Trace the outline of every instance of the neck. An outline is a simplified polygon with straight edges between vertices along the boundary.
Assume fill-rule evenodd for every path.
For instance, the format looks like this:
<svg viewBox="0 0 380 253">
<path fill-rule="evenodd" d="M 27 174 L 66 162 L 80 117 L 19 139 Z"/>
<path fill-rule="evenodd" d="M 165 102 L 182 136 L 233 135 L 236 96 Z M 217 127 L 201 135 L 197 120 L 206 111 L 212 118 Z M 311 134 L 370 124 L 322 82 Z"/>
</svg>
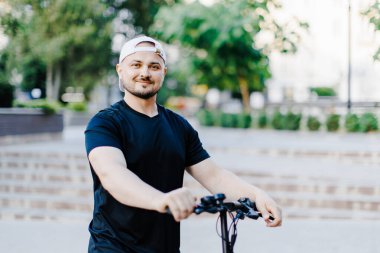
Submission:
<svg viewBox="0 0 380 253">
<path fill-rule="evenodd" d="M 150 117 L 154 117 L 158 114 L 158 110 L 156 102 L 156 95 L 148 99 L 143 99 L 135 96 L 126 91 L 124 96 L 124 100 L 128 105 L 129 106 L 136 111 L 146 115 Z"/>
</svg>

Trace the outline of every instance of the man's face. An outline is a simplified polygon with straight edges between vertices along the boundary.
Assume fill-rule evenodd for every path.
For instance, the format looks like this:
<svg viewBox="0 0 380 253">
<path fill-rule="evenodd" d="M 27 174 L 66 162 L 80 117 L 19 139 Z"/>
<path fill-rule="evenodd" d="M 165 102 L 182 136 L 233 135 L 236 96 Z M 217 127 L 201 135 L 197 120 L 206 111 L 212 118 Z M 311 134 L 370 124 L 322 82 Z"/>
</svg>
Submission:
<svg viewBox="0 0 380 253">
<path fill-rule="evenodd" d="M 148 99 L 152 97 L 157 94 L 161 87 L 166 73 L 166 68 L 163 59 L 157 54 L 153 52 L 137 52 L 128 56 L 119 64 L 116 67 L 119 77 L 123 86 L 126 91 L 139 98 Z M 154 47 L 151 43 L 147 42 L 143 42 L 137 45 L 139 47 Z"/>
</svg>

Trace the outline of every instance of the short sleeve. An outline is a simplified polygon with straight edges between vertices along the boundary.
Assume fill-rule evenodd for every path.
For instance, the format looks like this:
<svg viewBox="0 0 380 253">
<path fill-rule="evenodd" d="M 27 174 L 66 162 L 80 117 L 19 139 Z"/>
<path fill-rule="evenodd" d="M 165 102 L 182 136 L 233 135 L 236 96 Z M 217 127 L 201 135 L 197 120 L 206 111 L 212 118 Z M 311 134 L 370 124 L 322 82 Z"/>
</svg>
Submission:
<svg viewBox="0 0 380 253">
<path fill-rule="evenodd" d="M 97 147 L 104 146 L 108 146 L 117 148 L 122 149 L 122 139 L 120 135 L 120 131 L 116 120 L 110 115 L 103 113 L 99 113 L 93 117 L 90 121 L 85 131 L 85 141 L 87 156 L 91 151 L 91 150 Z"/>
<path fill-rule="evenodd" d="M 186 163 L 186 167 L 191 166 L 200 162 L 210 157 L 210 156 L 206 150 L 204 149 L 202 144 L 199 138 L 198 132 L 188 123 L 187 124 L 187 134 Z"/>
</svg>

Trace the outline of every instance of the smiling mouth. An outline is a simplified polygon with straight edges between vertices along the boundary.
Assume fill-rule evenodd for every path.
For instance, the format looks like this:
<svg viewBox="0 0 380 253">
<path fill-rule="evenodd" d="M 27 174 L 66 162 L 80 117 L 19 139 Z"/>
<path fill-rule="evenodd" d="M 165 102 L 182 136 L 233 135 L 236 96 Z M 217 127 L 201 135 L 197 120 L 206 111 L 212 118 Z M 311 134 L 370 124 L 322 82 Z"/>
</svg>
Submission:
<svg viewBox="0 0 380 253">
<path fill-rule="evenodd" d="M 148 81 L 136 81 L 136 82 L 144 84 L 152 84 L 152 82 Z"/>
</svg>

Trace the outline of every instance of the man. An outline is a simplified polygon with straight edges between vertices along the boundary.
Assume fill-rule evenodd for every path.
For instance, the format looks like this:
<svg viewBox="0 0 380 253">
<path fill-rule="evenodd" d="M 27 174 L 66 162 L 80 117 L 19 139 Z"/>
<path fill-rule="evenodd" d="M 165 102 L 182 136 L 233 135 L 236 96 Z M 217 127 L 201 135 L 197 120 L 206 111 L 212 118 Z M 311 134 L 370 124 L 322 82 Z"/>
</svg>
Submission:
<svg viewBox="0 0 380 253">
<path fill-rule="evenodd" d="M 191 216 L 195 203 L 195 198 L 189 190 L 183 187 L 183 175 L 185 170 L 212 193 L 224 192 L 229 200 L 235 200 L 241 197 L 248 197 L 256 201 L 257 205 L 269 227 L 281 226 L 281 210 L 271 198 L 261 190 L 243 181 L 233 174 L 216 166 L 202 146 L 197 133 L 187 121 L 182 117 L 156 103 L 157 93 L 160 89 L 167 71 L 167 62 L 165 53 L 160 43 L 150 37 L 142 36 L 126 42 L 122 48 L 116 70 L 119 76 L 119 87 L 125 93 L 124 99 L 95 115 L 89 123 L 85 133 L 87 151 L 94 183 L 94 206 L 93 219 L 89 227 L 91 235 L 89 246 L 89 253 L 101 252 L 114 253 L 132 252 L 161 253 L 178 253 L 180 245 L 179 238 L 179 221 Z M 274 217 L 274 221 L 269 220 L 269 213 Z M 168 207 L 172 215 L 166 214 Z"/>
</svg>

